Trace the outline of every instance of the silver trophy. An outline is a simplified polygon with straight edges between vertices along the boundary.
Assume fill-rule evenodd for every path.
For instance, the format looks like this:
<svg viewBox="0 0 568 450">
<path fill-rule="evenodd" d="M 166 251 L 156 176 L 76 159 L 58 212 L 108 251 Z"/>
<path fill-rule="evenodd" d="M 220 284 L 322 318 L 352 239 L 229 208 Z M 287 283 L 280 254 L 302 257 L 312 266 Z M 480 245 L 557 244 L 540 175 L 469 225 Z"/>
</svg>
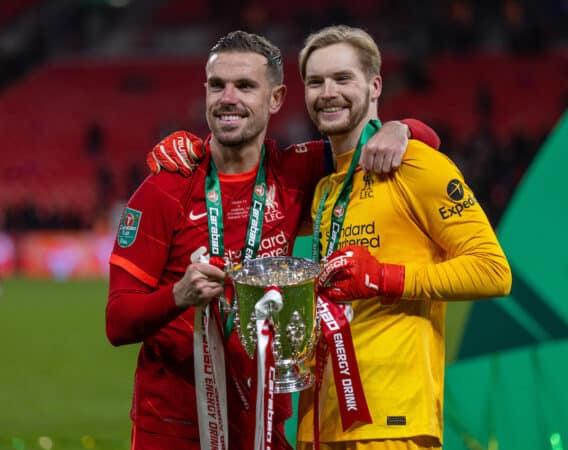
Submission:
<svg viewBox="0 0 568 450">
<path fill-rule="evenodd" d="M 321 269 L 319 265 L 306 259 L 293 257 L 269 257 L 246 261 L 229 271 L 236 289 L 235 308 L 235 323 L 240 340 L 248 355 L 252 358 L 256 349 L 257 333 L 256 320 L 268 318 L 273 324 L 275 332 L 272 349 L 276 367 L 275 386 L 275 393 L 291 393 L 309 388 L 314 383 L 314 378 L 310 371 L 305 368 L 304 361 L 312 357 L 319 331 L 319 323 L 317 315 L 315 288 L 315 279 Z M 278 289 L 267 289 L 275 286 Z"/>
</svg>

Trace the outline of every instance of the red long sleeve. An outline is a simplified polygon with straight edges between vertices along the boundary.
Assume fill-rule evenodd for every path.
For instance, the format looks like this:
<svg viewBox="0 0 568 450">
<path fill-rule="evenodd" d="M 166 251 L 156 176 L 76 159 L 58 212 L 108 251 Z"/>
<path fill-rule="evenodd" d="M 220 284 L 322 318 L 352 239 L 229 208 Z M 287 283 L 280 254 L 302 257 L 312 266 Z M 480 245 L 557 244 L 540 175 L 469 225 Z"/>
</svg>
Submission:
<svg viewBox="0 0 568 450">
<path fill-rule="evenodd" d="M 411 118 L 407 118 L 400 121 L 405 124 L 409 127 L 411 134 L 412 139 L 415 139 L 421 141 L 431 147 L 435 149 L 439 149 L 441 142 L 440 138 L 437 134 L 433 129 L 423 122 L 419 120 Z"/>
<path fill-rule="evenodd" d="M 166 286 L 153 291 L 146 285 L 122 269 L 111 264 L 110 273 L 110 283 L 106 315 L 106 331 L 109 341 L 115 346 L 139 342 L 154 334 L 184 311 L 175 305 L 173 295 L 172 286 Z"/>
</svg>

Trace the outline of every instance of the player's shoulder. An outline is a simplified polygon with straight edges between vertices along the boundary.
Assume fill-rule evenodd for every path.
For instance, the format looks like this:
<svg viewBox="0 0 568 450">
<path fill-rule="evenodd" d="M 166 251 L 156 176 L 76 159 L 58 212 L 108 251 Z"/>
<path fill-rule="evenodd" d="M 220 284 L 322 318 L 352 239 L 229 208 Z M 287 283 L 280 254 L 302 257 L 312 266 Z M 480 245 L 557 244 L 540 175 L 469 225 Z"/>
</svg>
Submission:
<svg viewBox="0 0 568 450">
<path fill-rule="evenodd" d="M 409 140 L 407 150 L 401 166 L 395 173 L 394 179 L 399 183 L 408 189 L 415 192 L 420 192 L 426 196 L 429 192 L 433 195 L 445 195 L 446 190 L 452 181 L 464 182 L 462 173 L 449 157 L 441 152 L 419 141 Z"/>
<path fill-rule="evenodd" d="M 308 173 L 319 168 L 323 167 L 324 153 L 324 141 L 308 141 L 300 143 L 292 144 L 274 151 L 273 157 L 282 171 L 289 171 L 291 170 Z"/>
<path fill-rule="evenodd" d="M 296 189 L 312 191 L 316 181 L 324 175 L 324 145 L 323 141 L 309 141 L 278 148 L 274 147 L 270 149 L 267 155 L 267 163 L 270 168 L 272 174 L 284 185 Z"/>
<path fill-rule="evenodd" d="M 440 151 L 418 140 L 410 139 L 408 142 L 407 149 L 402 161 L 402 167 L 421 169 L 426 169 L 430 168 L 438 170 L 450 169 L 452 170 L 456 167 L 454 162 L 446 155 Z"/>
<path fill-rule="evenodd" d="M 324 150 L 324 142 L 321 140 L 313 140 L 289 145 L 278 151 L 285 159 L 298 159 L 319 158 L 319 161 L 321 161 L 321 156 Z"/>
<path fill-rule="evenodd" d="M 323 141 L 311 141 L 301 142 L 297 144 L 292 144 L 284 147 L 278 146 L 275 140 L 267 139 L 265 143 L 269 154 L 271 154 L 276 158 L 283 161 L 294 160 L 299 160 L 311 158 L 320 158 L 323 153 L 324 147 Z"/>
<path fill-rule="evenodd" d="M 159 174 L 150 174 L 143 182 L 138 189 L 148 192 L 152 192 L 154 197 L 167 199 L 168 198 L 177 201 L 182 199 L 200 175 L 196 171 L 186 177 L 178 173 L 173 173 L 162 170 Z"/>
</svg>

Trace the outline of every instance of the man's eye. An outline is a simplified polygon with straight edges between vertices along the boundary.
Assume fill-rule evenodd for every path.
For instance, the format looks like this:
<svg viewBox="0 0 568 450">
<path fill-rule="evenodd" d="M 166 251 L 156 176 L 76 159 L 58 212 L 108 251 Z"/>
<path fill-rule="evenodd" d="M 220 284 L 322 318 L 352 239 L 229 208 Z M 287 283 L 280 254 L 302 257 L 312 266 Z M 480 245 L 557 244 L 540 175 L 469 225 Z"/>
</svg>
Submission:
<svg viewBox="0 0 568 450">
<path fill-rule="evenodd" d="M 213 91 L 223 90 L 223 85 L 220 83 L 209 83 L 208 86 L 209 89 Z"/>
<path fill-rule="evenodd" d="M 315 79 L 310 79 L 312 80 L 307 80 L 306 84 L 307 84 L 308 87 L 316 87 L 321 85 L 323 81 Z"/>
</svg>

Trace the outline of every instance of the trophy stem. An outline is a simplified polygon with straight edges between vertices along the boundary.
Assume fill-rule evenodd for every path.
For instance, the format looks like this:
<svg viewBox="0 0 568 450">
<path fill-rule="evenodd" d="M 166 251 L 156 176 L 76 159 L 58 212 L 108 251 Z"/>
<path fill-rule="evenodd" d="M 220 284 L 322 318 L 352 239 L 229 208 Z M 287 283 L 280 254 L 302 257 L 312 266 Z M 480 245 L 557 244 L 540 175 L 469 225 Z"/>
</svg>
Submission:
<svg viewBox="0 0 568 450">
<path fill-rule="evenodd" d="M 298 392 L 310 388 L 314 383 L 315 379 L 312 373 L 308 370 L 306 368 L 302 362 L 297 362 L 293 360 L 285 360 L 276 363 L 275 392 L 277 394 Z"/>
</svg>

